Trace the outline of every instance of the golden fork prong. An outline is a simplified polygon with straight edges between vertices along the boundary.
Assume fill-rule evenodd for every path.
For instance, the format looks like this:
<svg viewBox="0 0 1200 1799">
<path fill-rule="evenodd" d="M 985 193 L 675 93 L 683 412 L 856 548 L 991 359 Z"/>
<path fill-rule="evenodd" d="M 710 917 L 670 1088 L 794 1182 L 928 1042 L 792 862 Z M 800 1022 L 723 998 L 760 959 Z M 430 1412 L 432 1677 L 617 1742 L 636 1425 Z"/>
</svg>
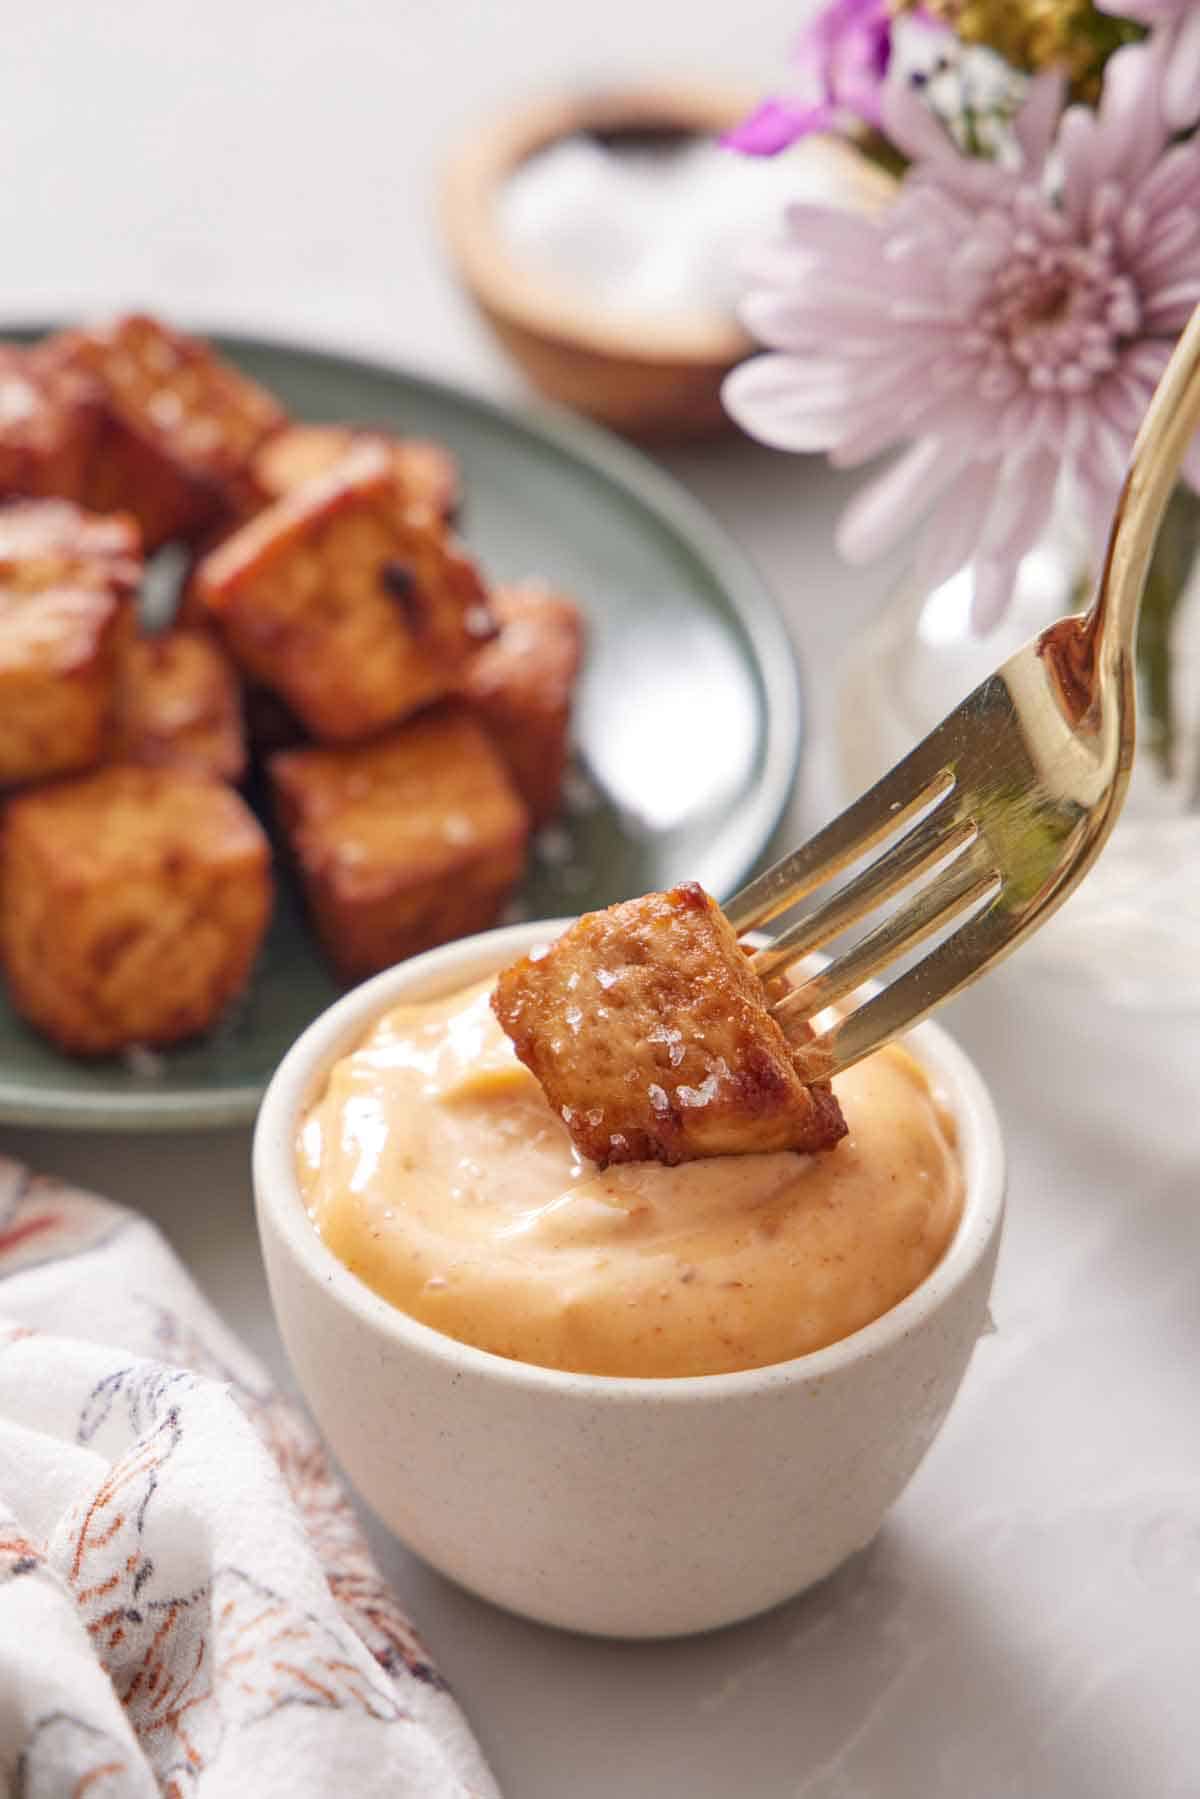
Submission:
<svg viewBox="0 0 1200 1799">
<path fill-rule="evenodd" d="M 943 799 L 954 789 L 955 777 L 950 768 L 942 768 L 921 781 L 916 791 L 902 762 L 865 795 L 802 846 L 751 882 L 722 909 L 740 935 L 755 929 L 795 905 Z"/>
<path fill-rule="evenodd" d="M 775 1016 L 786 1030 L 789 1024 L 809 1019 L 851 993 L 951 923 L 996 898 L 1003 885 L 1000 871 L 989 865 L 985 848 L 977 839 L 976 849 L 967 851 L 946 875 L 922 890 L 910 905 L 899 908 L 849 950 L 804 981 L 772 1007 Z"/>
<path fill-rule="evenodd" d="M 1002 901 L 972 914 L 951 937 L 939 944 L 913 966 L 839 1014 L 811 1047 L 820 1050 L 822 1065 L 834 1076 L 905 1030 L 963 986 L 962 972 L 965 965 L 985 967 L 1003 955 L 1010 931 Z"/>
<path fill-rule="evenodd" d="M 973 819 L 944 818 L 941 803 L 889 850 L 838 891 L 826 903 L 796 923 L 753 957 L 752 967 L 763 980 L 839 936 L 920 879 L 962 853 L 979 835 Z"/>
</svg>

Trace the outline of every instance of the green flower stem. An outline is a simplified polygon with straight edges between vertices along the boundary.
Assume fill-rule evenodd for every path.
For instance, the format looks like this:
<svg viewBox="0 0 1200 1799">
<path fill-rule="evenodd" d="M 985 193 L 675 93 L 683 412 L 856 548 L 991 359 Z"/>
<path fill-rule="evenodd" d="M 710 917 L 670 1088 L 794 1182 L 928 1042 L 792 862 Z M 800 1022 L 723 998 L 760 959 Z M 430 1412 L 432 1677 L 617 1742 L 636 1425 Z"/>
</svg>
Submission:
<svg viewBox="0 0 1200 1799">
<path fill-rule="evenodd" d="M 884 172 L 899 181 L 903 178 L 909 167 L 909 161 L 903 154 L 874 128 L 864 126 L 849 133 L 850 140 L 861 155 Z"/>
<path fill-rule="evenodd" d="M 1176 612 L 1200 555 L 1200 496 L 1181 483 L 1170 500 L 1149 569 L 1139 628 L 1137 659 L 1145 748 L 1157 758 L 1164 775 L 1169 778 L 1176 774 L 1178 747 L 1172 695 L 1172 633 Z"/>
</svg>

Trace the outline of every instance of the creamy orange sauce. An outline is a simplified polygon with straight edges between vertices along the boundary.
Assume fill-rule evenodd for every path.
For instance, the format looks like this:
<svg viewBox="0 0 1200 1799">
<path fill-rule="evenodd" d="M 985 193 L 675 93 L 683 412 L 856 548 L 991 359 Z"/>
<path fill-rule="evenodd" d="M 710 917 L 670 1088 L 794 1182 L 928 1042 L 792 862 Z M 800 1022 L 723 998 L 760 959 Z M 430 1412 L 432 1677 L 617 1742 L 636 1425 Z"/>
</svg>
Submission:
<svg viewBox="0 0 1200 1799">
<path fill-rule="evenodd" d="M 835 1082 L 851 1133 L 834 1151 L 813 1158 L 781 1153 L 707 1159 L 669 1168 L 642 1162 L 601 1171 L 581 1156 L 490 1012 L 490 980 L 446 999 L 398 1007 L 379 1020 L 361 1046 L 338 1062 L 300 1129 L 296 1155 L 302 1190 L 314 1224 L 332 1251 L 382 1297 L 442 1333 L 506 1357 L 577 1372 L 646 1377 L 726 1372 L 782 1361 L 832 1343 L 876 1318 L 912 1291 L 941 1259 L 960 1216 L 963 1184 L 951 1125 L 911 1056 L 889 1047 Z"/>
</svg>

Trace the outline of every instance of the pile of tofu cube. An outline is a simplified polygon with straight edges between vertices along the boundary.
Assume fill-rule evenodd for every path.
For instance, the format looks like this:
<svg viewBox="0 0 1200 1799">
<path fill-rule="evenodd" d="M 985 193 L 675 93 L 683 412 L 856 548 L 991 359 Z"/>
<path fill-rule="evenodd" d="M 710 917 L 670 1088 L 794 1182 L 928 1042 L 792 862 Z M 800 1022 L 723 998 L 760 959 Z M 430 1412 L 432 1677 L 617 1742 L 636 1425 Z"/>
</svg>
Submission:
<svg viewBox="0 0 1200 1799">
<path fill-rule="evenodd" d="M 459 497 L 459 470 L 445 447 L 369 429 L 292 421 L 276 399 L 201 342 L 143 315 L 0 351 L 0 966 L 15 1008 L 67 1053 L 93 1056 L 176 1043 L 209 1030 L 248 981 L 272 912 L 274 875 L 270 839 L 242 791 L 250 775 L 264 792 L 324 951 L 342 978 L 354 981 L 413 953 L 494 923 L 522 872 L 530 834 L 558 810 L 583 633 L 576 603 L 540 583 L 490 588 L 448 526 Z M 174 621 L 151 635 L 138 616 L 144 559 L 171 543 L 188 561 Z"/>
</svg>

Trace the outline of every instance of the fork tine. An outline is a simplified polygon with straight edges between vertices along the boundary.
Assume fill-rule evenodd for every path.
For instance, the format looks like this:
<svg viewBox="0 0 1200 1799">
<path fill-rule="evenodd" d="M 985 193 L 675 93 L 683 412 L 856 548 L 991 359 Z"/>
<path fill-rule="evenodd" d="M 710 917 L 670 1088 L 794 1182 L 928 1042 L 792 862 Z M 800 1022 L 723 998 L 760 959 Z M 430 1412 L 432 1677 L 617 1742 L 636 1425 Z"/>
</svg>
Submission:
<svg viewBox="0 0 1200 1799">
<path fill-rule="evenodd" d="M 944 879 L 934 881 L 908 904 L 884 920 L 843 955 L 828 964 L 772 1008 L 775 1017 L 785 1028 L 790 1020 L 809 1019 L 868 980 L 966 910 L 993 896 L 1002 880 L 984 841 L 978 837 Z"/>
<path fill-rule="evenodd" d="M 741 934 L 773 919 L 932 806 L 943 800 L 955 787 L 956 777 L 949 765 L 928 776 L 927 750 L 924 744 L 885 775 L 883 779 L 798 850 L 786 856 L 747 885 L 724 909 L 736 931 Z"/>
<path fill-rule="evenodd" d="M 974 841 L 979 832 L 974 820 L 947 817 L 944 804 L 940 804 L 894 846 L 820 906 L 755 954 L 751 964 L 762 979 L 830 940 L 924 874 L 956 855 Z"/>
<path fill-rule="evenodd" d="M 1011 921 L 1003 908 L 989 907 L 966 920 L 959 930 L 911 968 L 842 1017 L 816 1040 L 827 1056 L 830 1075 L 840 1073 L 901 1032 L 907 1031 L 993 966 L 1013 943 Z"/>
</svg>

